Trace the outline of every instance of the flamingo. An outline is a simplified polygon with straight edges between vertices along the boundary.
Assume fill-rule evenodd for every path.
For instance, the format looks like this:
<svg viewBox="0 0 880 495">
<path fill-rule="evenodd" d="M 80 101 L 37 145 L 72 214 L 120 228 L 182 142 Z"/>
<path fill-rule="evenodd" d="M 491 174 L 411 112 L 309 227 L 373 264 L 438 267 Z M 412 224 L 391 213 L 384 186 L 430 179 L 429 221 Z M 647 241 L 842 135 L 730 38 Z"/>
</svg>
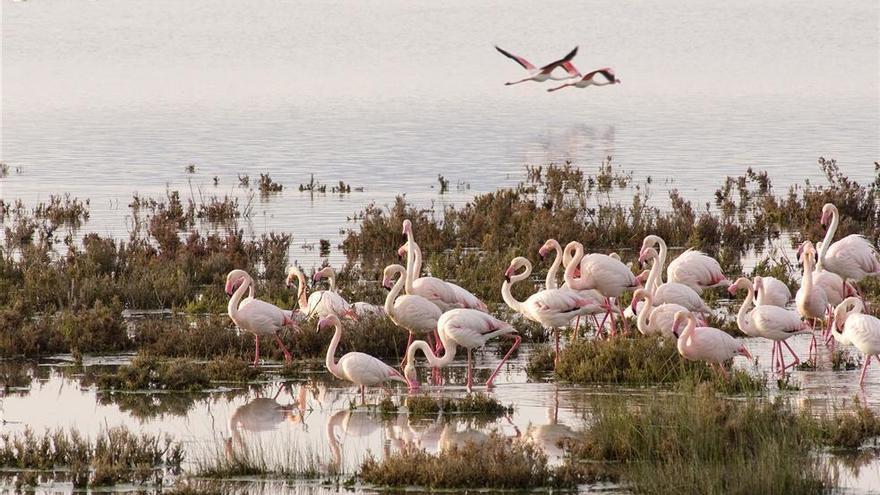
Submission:
<svg viewBox="0 0 880 495">
<path fill-rule="evenodd" d="M 813 284 L 825 291 L 830 304 L 835 307 L 848 296 L 857 295 L 857 291 L 850 281 L 846 281 L 839 275 L 823 268 L 820 263 L 820 259 L 817 254 L 815 266 L 813 272 Z M 815 244 L 815 251 L 821 252 L 824 248 L 824 243 L 820 241 Z"/>
<path fill-rule="evenodd" d="M 539 256 L 543 260 L 551 250 L 555 252 L 555 256 L 550 268 L 546 276 L 545 288 L 550 289 L 554 289 L 558 288 L 557 274 L 560 266 L 568 266 L 571 260 L 571 256 L 570 252 L 563 252 L 562 248 L 558 241 L 554 239 L 548 239 L 539 250 Z M 604 323 L 600 324 L 595 315 L 604 312 L 604 296 L 595 289 L 590 289 L 577 292 L 582 296 L 593 300 L 593 311 L 586 313 L 591 316 L 596 326 L 597 333 L 601 329 Z M 577 316 L 574 331 L 574 338 L 576 341 L 579 327 L 580 316 Z M 562 288 L 568 288 L 567 283 L 563 282 Z"/>
<path fill-rule="evenodd" d="M 865 355 L 865 359 L 860 378 L 859 384 L 863 385 L 867 368 L 870 363 L 872 356 L 880 360 L 880 319 L 870 315 L 863 314 L 864 304 L 861 299 L 854 297 L 848 297 L 834 309 L 834 323 L 832 327 L 832 334 L 834 338 L 843 344 L 851 344 Z"/>
<path fill-rule="evenodd" d="M 778 306 L 768 304 L 753 306 L 755 295 L 763 290 L 763 277 L 755 277 L 754 284 L 745 277 L 741 277 L 727 289 L 734 296 L 738 289 L 747 289 L 747 295 L 737 314 L 737 327 L 747 335 L 755 337 L 762 337 L 773 341 L 773 351 L 771 359 L 775 368 L 782 373 L 787 369 L 801 363 L 799 358 L 785 340 L 797 334 L 812 333 L 809 326 L 803 322 L 797 313 Z M 785 365 L 782 349 L 783 344 L 795 360 L 791 364 Z"/>
<path fill-rule="evenodd" d="M 382 306 L 372 304 L 365 302 L 355 302 L 350 305 L 352 309 L 352 313 L 344 314 L 348 316 L 354 315 L 355 318 L 363 317 L 377 317 L 384 316 L 384 310 Z M 329 285 L 329 291 L 339 293 L 338 288 L 336 285 L 336 275 L 335 271 L 332 267 L 328 266 L 315 273 L 314 280 L 318 281 L 323 278 L 327 278 Z"/>
<path fill-rule="evenodd" d="M 668 255 L 668 249 L 664 240 L 656 235 L 649 235 L 644 238 L 638 262 L 643 263 L 648 260 L 652 260 L 651 269 L 645 286 L 652 291 L 654 304 L 673 303 L 680 305 L 693 312 L 711 314 L 711 308 L 704 302 L 699 293 L 687 284 L 673 281 L 663 282 L 662 271 Z M 652 248 L 659 245 L 659 253 Z"/>
<path fill-rule="evenodd" d="M 458 308 L 469 308 L 487 312 L 488 308 L 481 300 L 465 289 L 455 284 L 432 277 L 419 277 L 422 263 L 422 253 L 415 241 L 411 221 L 406 218 L 403 223 L 403 233 L 407 238 L 407 243 L 398 249 L 398 256 L 402 257 L 403 252 L 407 252 L 407 262 L 406 293 L 418 295 L 426 298 L 435 304 L 443 311 Z"/>
<path fill-rule="evenodd" d="M 625 291 L 637 288 L 640 284 L 628 266 L 624 264 L 619 260 L 607 255 L 596 253 L 584 256 L 584 249 L 582 244 L 576 241 L 572 241 L 566 247 L 566 251 L 574 250 L 574 256 L 565 273 L 565 280 L 569 288 L 576 290 L 597 289 L 606 299 L 607 306 L 611 308 L 615 307 L 611 300 L 620 297 Z M 616 327 L 614 317 L 611 309 L 609 309 L 613 334 Z M 569 267 L 580 268 L 580 277 L 574 278 L 574 270 L 568 270 Z M 628 331 L 627 319 L 623 318 L 624 331 Z M 617 312 L 622 315 L 622 311 L 618 307 Z"/>
<path fill-rule="evenodd" d="M 645 304 L 637 313 L 637 329 L 644 335 L 652 335 L 659 334 L 667 338 L 675 338 L 673 331 L 673 324 L 675 316 L 679 311 L 689 311 L 688 309 L 678 304 L 672 303 L 665 303 L 655 306 L 653 304 L 653 296 L 647 289 L 642 288 L 635 290 L 631 305 L 634 312 L 637 305 L 640 301 L 644 300 Z"/>
<path fill-rule="evenodd" d="M 574 76 L 575 77 L 581 76 L 581 80 L 571 83 L 567 83 L 557 87 L 547 89 L 548 92 L 556 91 L 566 87 L 586 88 L 590 86 L 602 86 L 607 85 L 620 84 L 621 80 L 617 78 L 614 72 L 610 67 L 595 70 L 582 76 L 578 75 Z M 597 75 L 602 75 L 605 80 L 598 80 L 594 77 Z"/>
<path fill-rule="evenodd" d="M 327 351 L 325 362 L 326 367 L 331 374 L 340 379 L 352 382 L 359 386 L 363 404 L 365 400 L 365 387 L 379 385 L 387 381 L 398 381 L 406 384 L 407 382 L 400 372 L 376 358 L 367 354 L 359 352 L 350 352 L 335 360 L 335 353 L 342 335 L 342 325 L 340 320 L 334 313 L 319 319 L 317 330 L 320 331 L 331 326 L 336 329 Z"/>
<path fill-rule="evenodd" d="M 880 261 L 877 250 L 864 236 L 856 234 L 849 235 L 831 244 L 839 224 L 839 213 L 837 207 L 831 203 L 827 203 L 823 206 L 821 220 L 822 225 L 827 225 L 829 216 L 832 219 L 822 243 L 822 248 L 819 252 L 818 267 L 826 269 L 839 275 L 845 280 L 850 280 L 857 282 L 868 276 L 880 276 Z"/>
<path fill-rule="evenodd" d="M 550 63 L 539 69 L 525 59 L 516 55 L 510 53 L 495 45 L 496 50 L 505 56 L 515 61 L 529 73 L 529 77 L 513 82 L 506 82 L 505 85 L 513 85 L 528 81 L 543 82 L 549 80 L 565 80 L 581 76 L 577 69 L 570 63 L 578 50 L 577 46 L 563 58 Z M 569 74 L 565 77 L 556 77 L 552 75 L 553 71 L 558 67 L 562 67 Z"/>
<path fill-rule="evenodd" d="M 741 341 L 718 329 L 710 327 L 696 327 L 696 320 L 694 315 L 687 311 L 679 311 L 675 316 L 673 328 L 673 332 L 677 334 L 680 326 L 686 322 L 686 328 L 679 335 L 677 342 L 678 353 L 688 360 L 701 360 L 710 364 L 713 368 L 717 368 L 726 379 L 728 375 L 723 366 L 724 362 L 738 355 L 752 359 L 751 355 Z"/>
<path fill-rule="evenodd" d="M 502 366 L 519 346 L 521 339 L 513 326 L 490 315 L 477 310 L 464 308 L 447 311 L 439 319 L 437 325 L 440 338 L 443 343 L 444 353 L 442 357 L 437 356 L 426 342 L 421 340 L 412 342 L 407 349 L 406 364 L 404 375 L 408 381 L 411 389 L 419 389 L 415 366 L 415 354 L 417 350 L 422 350 L 430 365 L 435 368 L 445 367 L 451 363 L 455 356 L 458 345 L 467 349 L 468 360 L 467 375 L 467 389 L 471 389 L 473 384 L 472 371 L 472 350 L 483 346 L 489 340 L 496 337 L 508 337 L 514 339 L 514 343 L 486 382 L 486 386 L 490 387 Z"/>
<path fill-rule="evenodd" d="M 667 266 L 667 279 L 671 282 L 676 282 L 684 284 L 692 288 L 698 294 L 702 294 L 703 289 L 717 287 L 727 286 L 731 283 L 724 274 L 717 260 L 699 251 L 688 249 Z"/>
<path fill-rule="evenodd" d="M 755 295 L 754 299 L 757 306 L 770 305 L 785 308 L 791 299 L 791 292 L 787 285 L 775 277 L 765 276 L 765 277 L 755 277 L 755 286 L 754 284 Z M 760 278 L 762 283 L 758 286 L 756 280 Z"/>
<path fill-rule="evenodd" d="M 277 333 L 284 325 L 298 330 L 299 328 L 295 321 L 280 308 L 271 304 L 255 298 L 249 298 L 242 302 L 244 295 L 254 283 L 250 275 L 243 270 L 235 269 L 228 273 L 225 288 L 226 293 L 231 296 L 228 306 L 228 313 L 233 322 L 239 327 L 254 334 L 255 340 L 255 359 L 253 364 L 255 368 L 259 363 L 260 347 L 259 348 L 260 336 L 272 336 L 284 352 L 285 361 L 289 362 L 292 358 L 290 353 L 280 339 Z"/>
<path fill-rule="evenodd" d="M 311 295 L 316 297 L 316 301 L 314 305 L 314 310 L 321 318 L 330 314 L 334 314 L 340 317 L 345 317 L 356 320 L 358 316 L 353 306 L 346 301 L 339 293 L 336 284 L 336 276 L 335 271 L 332 267 L 328 266 L 316 271 L 313 277 L 313 281 L 318 282 L 326 277 L 329 284 L 329 289 L 325 291 L 316 291 Z M 311 298 L 310 300 L 310 314 L 312 311 Z"/>
<path fill-rule="evenodd" d="M 559 328 L 569 325 L 572 319 L 578 316 L 588 314 L 592 309 L 593 301 L 580 295 L 577 291 L 569 289 L 545 289 L 530 296 L 526 301 L 522 302 L 515 299 L 511 292 L 512 285 L 528 278 L 532 271 L 532 264 L 528 259 L 521 257 L 515 257 L 505 272 L 505 281 L 502 286 L 502 296 L 506 304 L 513 310 L 518 312 L 528 319 L 539 323 L 546 328 L 551 328 L 555 336 L 556 345 L 555 362 L 558 362 L 559 352 Z M 566 269 L 566 276 L 570 277 L 569 272 L 573 273 L 579 260 L 573 260 Z M 516 272 L 521 268 L 525 269 L 520 273 Z"/>
<path fill-rule="evenodd" d="M 815 249 L 810 241 L 805 241 L 801 247 L 800 260 L 803 265 L 803 273 L 801 285 L 795 296 L 796 306 L 799 314 L 804 318 L 811 319 L 813 323 L 812 328 L 815 329 L 815 320 L 825 318 L 829 313 L 830 305 L 826 291 L 814 287 L 814 261 Z M 811 359 L 814 352 L 818 355 L 818 350 L 814 335 L 810 347 Z"/>
<path fill-rule="evenodd" d="M 395 324 L 405 329 L 410 333 L 407 343 L 407 349 L 412 342 L 414 332 L 422 335 L 437 332 L 437 324 L 442 312 L 437 306 L 427 299 L 421 296 L 412 294 L 400 295 L 405 283 L 405 268 L 400 265 L 390 265 L 385 268 L 383 278 L 383 286 L 390 290 L 385 302 L 384 311 Z M 399 276 L 396 282 L 392 284 L 392 280 L 395 275 Z"/>
</svg>

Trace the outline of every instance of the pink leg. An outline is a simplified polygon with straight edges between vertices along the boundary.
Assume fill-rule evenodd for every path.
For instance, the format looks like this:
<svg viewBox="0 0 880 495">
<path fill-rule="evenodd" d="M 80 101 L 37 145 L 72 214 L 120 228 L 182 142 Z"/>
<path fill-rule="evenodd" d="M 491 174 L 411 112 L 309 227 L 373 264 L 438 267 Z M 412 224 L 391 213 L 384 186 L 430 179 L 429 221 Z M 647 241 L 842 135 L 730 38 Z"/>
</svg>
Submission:
<svg viewBox="0 0 880 495">
<path fill-rule="evenodd" d="M 407 356 L 407 352 L 413 340 L 413 334 L 410 330 L 408 337 L 408 339 L 405 350 L 403 358 L 400 364 L 401 368 L 405 365 Z"/>
<path fill-rule="evenodd" d="M 612 306 L 609 298 L 606 298 L 606 302 L 610 308 L 609 312 L 609 316 L 611 320 L 611 335 L 613 338 L 616 334 L 616 324 L 614 312 L 614 307 Z"/>
<path fill-rule="evenodd" d="M 598 320 L 595 314 L 591 314 L 592 319 L 594 323 L 596 330 L 596 334 L 594 335 L 598 336 L 600 332 L 600 325 Z M 603 323 L 604 325 L 604 320 Z"/>
<path fill-rule="evenodd" d="M 472 386 L 472 354 L 471 356 L 472 351 L 468 348 L 467 355 L 468 359 L 467 366 L 467 390 L 471 392 Z"/>
<path fill-rule="evenodd" d="M 486 384 L 487 387 L 491 387 L 495 378 L 499 372 L 501 368 L 511 355 L 519 346 L 521 342 L 521 338 L 518 334 L 512 337 L 516 340 L 512 346 L 503 358 L 492 374 L 487 381 Z"/>
<path fill-rule="evenodd" d="M 260 353 L 260 349 L 259 342 L 260 344 L 260 339 L 259 335 L 255 334 L 255 359 L 253 364 L 254 368 L 258 366 Z"/>
<path fill-rule="evenodd" d="M 284 353 L 285 358 L 285 362 L 289 362 L 292 360 L 292 356 L 288 350 L 284 345 L 280 338 L 276 333 L 274 337 L 276 341 L 281 348 Z"/>
<path fill-rule="evenodd" d="M 780 343 L 786 347 L 794 359 L 794 361 L 789 365 L 785 367 L 787 368 L 796 367 L 799 363 L 800 365 L 800 360 L 796 353 L 793 350 L 785 340 L 784 340 Z M 781 353 L 781 348 L 780 351 Z"/>
<path fill-rule="evenodd" d="M 572 341 L 576 341 L 578 337 L 580 317 L 580 316 L 581 315 L 577 316 L 573 334 Z"/>
<path fill-rule="evenodd" d="M 873 356 L 867 355 L 865 359 L 865 363 L 864 363 L 859 382 L 860 386 L 863 385 L 867 368 L 870 363 L 871 357 Z"/>
<path fill-rule="evenodd" d="M 778 365 L 777 352 L 777 347 L 775 341 L 772 346 L 771 359 L 771 366 L 773 371 L 776 371 Z"/>
<path fill-rule="evenodd" d="M 726 382 L 727 381 L 729 380 L 729 376 L 728 373 L 724 367 L 725 366 L 721 363 L 718 364 L 718 368 Z"/>
</svg>

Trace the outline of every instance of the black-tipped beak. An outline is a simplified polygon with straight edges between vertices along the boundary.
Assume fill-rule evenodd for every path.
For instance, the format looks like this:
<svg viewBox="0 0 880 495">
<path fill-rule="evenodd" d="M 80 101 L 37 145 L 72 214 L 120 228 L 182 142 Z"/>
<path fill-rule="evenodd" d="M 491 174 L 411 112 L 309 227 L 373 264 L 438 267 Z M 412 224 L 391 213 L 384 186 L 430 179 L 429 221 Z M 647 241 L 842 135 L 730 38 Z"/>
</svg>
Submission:
<svg viewBox="0 0 880 495">
<path fill-rule="evenodd" d="M 511 280 L 509 275 L 507 274 L 504 275 L 504 279 L 506 282 L 510 282 L 510 280 Z"/>
<path fill-rule="evenodd" d="M 228 289 L 226 291 L 225 289 L 225 293 L 229 296 L 232 296 L 233 295 L 233 291 Z"/>
</svg>

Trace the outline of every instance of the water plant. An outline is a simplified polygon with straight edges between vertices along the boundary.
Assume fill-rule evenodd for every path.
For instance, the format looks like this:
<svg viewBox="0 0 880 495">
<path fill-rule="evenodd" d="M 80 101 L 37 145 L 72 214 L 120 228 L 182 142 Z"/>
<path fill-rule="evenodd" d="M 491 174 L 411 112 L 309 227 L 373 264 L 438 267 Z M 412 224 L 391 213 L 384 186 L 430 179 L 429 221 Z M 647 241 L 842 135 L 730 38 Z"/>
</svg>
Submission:
<svg viewBox="0 0 880 495">
<path fill-rule="evenodd" d="M 437 399 L 425 394 L 408 396 L 406 400 L 406 406 L 410 416 L 432 416 L 439 413 L 475 416 L 500 416 L 513 413 L 513 406 L 505 406 L 494 398 L 482 393 L 471 393 L 458 398 L 444 397 Z"/>
</svg>

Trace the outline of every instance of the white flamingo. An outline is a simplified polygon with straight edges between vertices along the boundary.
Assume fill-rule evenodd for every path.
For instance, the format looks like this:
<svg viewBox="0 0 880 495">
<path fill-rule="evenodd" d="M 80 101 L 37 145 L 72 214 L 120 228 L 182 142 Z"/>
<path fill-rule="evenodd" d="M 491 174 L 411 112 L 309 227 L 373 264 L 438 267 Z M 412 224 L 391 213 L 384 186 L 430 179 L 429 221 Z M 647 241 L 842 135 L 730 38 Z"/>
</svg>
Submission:
<svg viewBox="0 0 880 495">
<path fill-rule="evenodd" d="M 505 85 L 513 85 L 528 81 L 543 82 L 549 80 L 563 80 L 580 77 L 580 73 L 574 67 L 571 63 L 571 61 L 578 51 L 578 47 L 576 47 L 564 57 L 540 68 L 538 68 L 522 57 L 515 55 L 495 46 L 496 50 L 505 56 L 515 61 L 528 72 L 529 77 L 513 82 L 506 82 Z M 555 69 L 562 67 L 568 74 L 564 77 L 557 77 L 552 75 Z"/>
<path fill-rule="evenodd" d="M 285 311 L 271 304 L 258 299 L 252 298 L 242 301 L 244 295 L 254 283 L 252 277 L 243 270 L 237 269 L 228 273 L 225 288 L 226 293 L 231 296 L 228 305 L 228 313 L 233 322 L 240 328 L 254 334 L 255 340 L 255 355 L 254 366 L 259 365 L 260 347 L 260 336 L 272 336 L 284 352 L 285 360 L 289 362 L 292 358 L 289 352 L 280 339 L 277 332 L 285 326 L 299 329 L 293 319 L 285 314 Z"/>
<path fill-rule="evenodd" d="M 704 361 L 717 368 L 725 378 L 729 377 L 722 363 L 738 355 L 752 359 L 751 355 L 741 341 L 718 329 L 710 327 L 696 327 L 696 320 L 694 315 L 687 311 L 681 311 L 676 314 L 674 321 L 673 331 L 678 334 L 677 347 L 680 355 L 689 360 L 699 360 Z M 680 326 L 686 323 L 686 328 L 679 334 Z"/>
<path fill-rule="evenodd" d="M 335 360 L 336 350 L 342 335 L 342 325 L 340 319 L 335 315 L 331 314 L 322 318 L 318 323 L 318 331 L 332 326 L 336 329 L 327 351 L 325 362 L 326 368 L 337 378 L 354 383 L 360 387 L 362 402 L 365 402 L 365 387 L 379 385 L 387 381 L 398 381 L 406 384 L 407 382 L 400 372 L 376 358 L 367 354 L 359 352 L 350 352 Z"/>
<path fill-rule="evenodd" d="M 621 80 L 617 78 L 612 68 L 608 67 L 596 70 L 595 70 L 583 75 L 578 81 L 561 85 L 557 87 L 547 89 L 548 92 L 556 91 L 566 87 L 586 88 L 592 86 L 603 86 L 607 85 L 620 84 Z M 597 75 L 602 75 L 601 79 L 596 78 Z"/>
<path fill-rule="evenodd" d="M 823 207 L 821 221 L 823 225 L 828 224 L 829 217 L 832 219 L 822 243 L 822 248 L 819 252 L 818 266 L 839 275 L 845 280 L 850 280 L 857 282 L 868 276 L 880 276 L 880 262 L 876 248 L 862 235 L 852 234 L 832 243 L 833 238 L 839 225 L 839 213 L 837 207 L 831 203 L 826 203 Z"/>
<path fill-rule="evenodd" d="M 809 326 L 803 322 L 797 313 L 778 306 L 766 304 L 754 306 L 755 293 L 759 293 L 763 288 L 763 282 L 762 277 L 755 277 L 754 284 L 745 277 L 741 277 L 727 289 L 733 295 L 740 289 L 747 289 L 747 295 L 737 314 L 737 327 L 747 335 L 755 337 L 762 337 L 773 341 L 772 366 L 783 374 L 787 369 L 800 363 L 800 359 L 786 341 L 790 337 L 799 334 L 812 333 Z M 782 349 L 783 344 L 795 360 L 786 366 Z"/>
<path fill-rule="evenodd" d="M 317 283 L 325 278 L 328 279 L 329 289 L 325 291 L 316 291 L 311 295 L 316 297 L 317 301 L 314 306 L 314 311 L 319 317 L 323 317 L 329 314 L 334 314 L 340 317 L 345 317 L 353 319 L 357 319 L 358 315 L 353 305 L 340 295 L 336 283 L 336 275 L 335 271 L 332 267 L 328 266 L 316 271 L 313 277 L 313 281 Z M 310 313 L 312 312 L 310 303 Z"/>
<path fill-rule="evenodd" d="M 759 287 L 755 281 L 754 289 L 756 294 L 754 298 L 756 306 L 770 305 L 785 308 L 792 298 L 790 290 L 786 284 L 774 277 L 768 276 L 760 277 L 762 282 Z"/>
<path fill-rule="evenodd" d="M 437 323 L 443 312 L 437 306 L 427 299 L 421 296 L 412 294 L 400 295 L 405 283 L 405 268 L 400 265 L 390 265 L 385 268 L 383 278 L 383 286 L 390 291 L 386 298 L 384 309 L 389 318 L 397 325 L 409 331 L 407 349 L 412 342 L 414 334 L 430 336 L 437 333 Z M 394 276 L 398 276 L 397 281 L 392 283 Z"/>
<path fill-rule="evenodd" d="M 689 311 L 688 309 L 678 304 L 672 303 L 663 303 L 654 307 L 652 294 L 646 289 L 640 288 L 635 291 L 632 300 L 631 307 L 636 308 L 637 304 L 643 300 L 646 303 L 637 310 L 637 328 L 643 335 L 654 335 L 659 334 L 666 338 L 677 338 L 673 332 L 673 326 L 675 315 L 680 311 Z"/>
<path fill-rule="evenodd" d="M 815 249 L 810 241 L 806 241 L 801 245 L 800 260 L 803 266 L 803 272 L 801 285 L 795 296 L 796 306 L 799 314 L 804 318 L 812 321 L 812 329 L 815 330 L 815 321 L 829 316 L 831 306 L 826 292 L 820 288 L 814 285 L 814 261 Z M 819 354 L 814 335 L 811 341 L 810 350 L 811 359 Z M 824 329 L 823 334 L 828 332 Z"/>
<path fill-rule="evenodd" d="M 555 253 L 554 259 L 546 276 L 545 288 L 550 289 L 554 289 L 558 288 L 557 274 L 560 266 L 567 267 L 572 258 L 571 252 L 563 252 L 562 248 L 558 241 L 554 239 L 548 239 L 539 250 L 539 256 L 543 260 L 551 250 Z M 582 296 L 592 300 L 592 310 L 587 313 L 593 319 L 597 332 L 601 331 L 604 321 L 601 325 L 595 315 L 605 313 L 605 297 L 595 289 L 576 291 Z M 577 316 L 574 328 L 574 339 L 576 340 L 579 329 L 580 316 Z M 561 288 L 569 288 L 564 281 Z"/>
<path fill-rule="evenodd" d="M 522 302 L 515 299 L 511 291 L 512 285 L 528 278 L 532 270 L 532 266 L 528 259 L 522 257 L 518 257 L 513 259 L 505 272 L 505 281 L 502 286 L 502 297 L 508 306 L 530 320 L 539 323 L 546 328 L 551 328 L 555 336 L 556 346 L 555 359 L 558 363 L 559 343 L 559 328 L 568 326 L 575 317 L 587 314 L 592 308 L 593 301 L 580 295 L 577 291 L 569 289 L 547 289 L 531 295 L 526 301 Z M 566 275 L 574 270 L 577 265 L 577 259 L 566 268 Z M 524 269 L 521 273 L 517 273 L 520 268 Z"/>
<path fill-rule="evenodd" d="M 415 241 L 411 221 L 407 218 L 403 223 L 403 233 L 407 238 L 407 243 L 398 249 L 398 257 L 406 252 L 407 256 L 406 279 L 406 293 L 422 296 L 434 303 L 443 311 L 458 308 L 465 308 L 476 309 L 484 312 L 488 311 L 487 306 L 481 300 L 465 289 L 455 284 L 432 277 L 420 277 L 422 261 L 422 254 L 420 248 Z"/>
<path fill-rule="evenodd" d="M 833 337 L 844 345 L 851 344 L 866 356 L 862 370 L 859 383 L 863 385 L 867 368 L 870 363 L 872 356 L 880 360 L 880 319 L 870 315 L 863 314 L 864 306 L 863 302 L 858 297 L 848 297 L 834 309 L 834 323 L 832 329 Z"/>
<path fill-rule="evenodd" d="M 668 254 L 668 249 L 664 240 L 656 235 L 648 235 L 643 241 L 639 259 L 640 264 L 652 259 L 651 269 L 645 287 L 652 291 L 653 299 L 655 305 L 670 303 L 681 305 L 690 311 L 698 313 L 711 314 L 711 308 L 704 302 L 699 293 L 687 284 L 672 281 L 663 283 L 662 273 Z M 652 248 L 659 245 L 659 253 Z"/>
<path fill-rule="evenodd" d="M 373 304 L 365 302 L 356 302 L 348 304 L 353 311 L 354 316 L 359 317 L 378 317 L 385 315 L 383 306 Z M 336 284 L 336 275 L 335 271 L 332 267 L 328 266 L 315 273 L 314 278 L 316 282 L 324 278 L 328 280 L 330 292 L 340 293 Z M 350 312 L 339 316 L 351 316 Z"/>
<path fill-rule="evenodd" d="M 689 249 L 672 261 L 667 268 L 667 281 L 681 283 L 690 287 L 700 295 L 704 289 L 718 287 L 726 287 L 731 283 L 724 274 L 717 260 L 699 251 Z"/>
<path fill-rule="evenodd" d="M 464 347 L 467 351 L 468 360 L 467 375 L 467 388 L 471 389 L 473 384 L 472 373 L 472 350 L 483 346 L 489 340 L 496 337 L 508 337 L 514 339 L 514 343 L 486 382 L 486 387 L 491 387 L 493 382 L 502 366 L 519 346 L 521 339 L 513 326 L 490 315 L 476 309 L 455 309 L 445 312 L 438 321 L 437 327 L 444 350 L 443 357 L 438 357 L 427 343 L 421 340 L 412 342 L 407 349 L 406 364 L 404 375 L 408 381 L 411 390 L 419 388 L 415 367 L 415 352 L 421 350 L 432 367 L 437 368 L 445 367 L 453 361 L 458 346 Z"/>
<path fill-rule="evenodd" d="M 565 251 L 574 250 L 573 258 L 565 272 L 565 281 L 569 288 L 576 290 L 595 289 L 605 296 L 608 308 L 615 308 L 616 300 L 625 292 L 637 288 L 640 284 L 628 266 L 624 264 L 618 259 L 604 254 L 594 253 L 584 256 L 584 249 L 582 244 L 576 241 L 572 241 L 566 246 Z M 613 313 L 616 312 L 609 309 L 611 319 L 612 335 L 616 330 L 616 325 Z M 628 323 L 626 318 L 622 318 L 624 331 L 628 331 Z M 575 270 L 569 270 L 569 267 L 578 268 L 581 276 L 574 277 Z M 618 307 L 615 311 L 622 316 L 623 311 Z"/>
</svg>

